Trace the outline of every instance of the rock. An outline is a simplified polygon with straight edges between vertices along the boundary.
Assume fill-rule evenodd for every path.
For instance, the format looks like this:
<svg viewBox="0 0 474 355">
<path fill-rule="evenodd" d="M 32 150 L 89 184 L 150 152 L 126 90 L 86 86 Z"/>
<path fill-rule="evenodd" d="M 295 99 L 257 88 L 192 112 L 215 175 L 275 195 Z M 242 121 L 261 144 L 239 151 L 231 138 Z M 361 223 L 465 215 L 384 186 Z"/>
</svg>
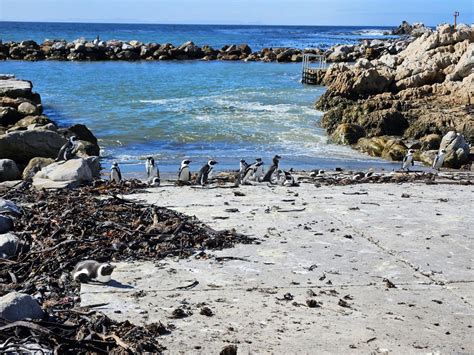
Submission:
<svg viewBox="0 0 474 355">
<path fill-rule="evenodd" d="M 382 152 L 381 157 L 388 160 L 398 161 L 402 161 L 407 152 L 407 148 L 406 146 L 401 139 L 391 139 L 389 140 L 388 140 Z"/>
<path fill-rule="evenodd" d="M 37 188 L 45 188 L 45 186 L 50 186 L 50 188 L 57 188 L 54 186 L 59 186 L 76 187 L 82 184 L 91 182 L 94 176 L 98 174 L 97 170 L 93 172 L 90 167 L 95 167 L 94 163 L 96 160 L 89 160 L 81 158 L 76 158 L 70 160 L 51 164 L 45 167 L 33 177 L 33 185 Z"/>
<path fill-rule="evenodd" d="M 387 142 L 387 138 L 385 137 L 373 137 L 371 138 L 361 138 L 357 143 L 357 149 L 358 149 L 363 152 L 375 157 L 379 157 L 381 156 L 385 146 Z"/>
<path fill-rule="evenodd" d="M 21 214 L 21 209 L 13 202 L 9 200 L 0 199 L 0 213 L 3 214 L 8 214 L 17 215 Z"/>
<path fill-rule="evenodd" d="M 26 128 L 31 125 L 33 124 L 41 126 L 54 123 L 47 117 L 45 116 L 26 116 L 15 123 L 14 127 L 19 128 Z"/>
<path fill-rule="evenodd" d="M 11 322 L 19 321 L 27 319 L 42 319 L 44 315 L 43 311 L 36 300 L 31 296 L 27 294 L 15 292 L 12 292 L 0 297 L 0 318 L 3 318 Z"/>
<path fill-rule="evenodd" d="M 364 128 L 360 126 L 355 124 L 343 123 L 337 127 L 335 131 L 331 134 L 331 140 L 338 144 L 351 145 L 357 143 L 358 140 L 366 135 Z"/>
<path fill-rule="evenodd" d="M 20 172 L 14 160 L 8 159 L 0 159 L 0 182 L 7 181 L 15 180 L 19 179 L 20 175 Z"/>
<path fill-rule="evenodd" d="M 0 234 L 2 234 L 7 233 L 13 229 L 13 220 L 9 217 L 4 215 L 0 215 Z"/>
<path fill-rule="evenodd" d="M 435 150 L 439 149 L 441 141 L 441 136 L 437 134 L 430 134 L 425 136 L 420 139 L 421 143 L 421 149 L 424 150 Z"/>
<path fill-rule="evenodd" d="M 450 80 L 461 80 L 466 77 L 474 73 L 474 43 L 471 43 L 468 48 L 459 60 L 454 69 L 452 74 L 450 76 Z"/>
<path fill-rule="evenodd" d="M 66 139 L 56 132 L 47 130 L 27 130 L 8 133 L 8 134 L 0 136 L 0 159 L 5 158 L 12 159 L 17 162 L 27 164 L 32 158 L 37 157 L 56 158 L 61 146 L 66 143 Z"/>
<path fill-rule="evenodd" d="M 75 124 L 66 130 L 74 134 L 80 140 L 87 141 L 97 146 L 98 142 L 97 138 L 96 138 L 90 130 L 85 125 L 81 124 Z M 99 155 L 98 153 L 94 155 Z"/>
<path fill-rule="evenodd" d="M 15 108 L 11 107 L 0 107 L 0 126 L 8 126 L 14 124 L 19 121 L 22 117 L 22 116 Z"/>
<path fill-rule="evenodd" d="M 449 131 L 442 139 L 440 145 L 440 149 L 446 149 L 446 155 L 444 161 L 444 166 L 452 168 L 459 168 L 463 165 L 467 163 L 469 159 L 470 148 L 463 135 L 459 134 L 454 131 Z"/>
<path fill-rule="evenodd" d="M 18 112 L 23 116 L 37 115 L 40 114 L 40 111 L 37 106 L 34 105 L 28 102 L 22 102 L 18 107 Z"/>
<path fill-rule="evenodd" d="M 15 255 L 18 247 L 19 241 L 19 239 L 15 234 L 11 233 L 6 233 L 4 234 L 0 234 L 0 258 L 7 258 L 11 257 Z"/>
<path fill-rule="evenodd" d="M 437 148 L 436 150 L 434 150 L 422 151 L 417 157 L 415 154 L 415 158 L 419 160 L 425 164 L 425 165 L 432 166 L 432 164 L 438 152 Z"/>
<path fill-rule="evenodd" d="M 25 169 L 23 170 L 22 177 L 24 180 L 28 180 L 33 178 L 35 174 L 43 168 L 55 162 L 54 161 L 54 160 L 50 158 L 36 157 L 31 159 Z"/>
<path fill-rule="evenodd" d="M 0 96 L 7 96 L 13 98 L 21 97 L 25 98 L 29 98 L 33 96 L 32 91 L 32 86 L 31 82 L 21 80 L 11 79 L 9 80 L 0 80 Z"/>
</svg>

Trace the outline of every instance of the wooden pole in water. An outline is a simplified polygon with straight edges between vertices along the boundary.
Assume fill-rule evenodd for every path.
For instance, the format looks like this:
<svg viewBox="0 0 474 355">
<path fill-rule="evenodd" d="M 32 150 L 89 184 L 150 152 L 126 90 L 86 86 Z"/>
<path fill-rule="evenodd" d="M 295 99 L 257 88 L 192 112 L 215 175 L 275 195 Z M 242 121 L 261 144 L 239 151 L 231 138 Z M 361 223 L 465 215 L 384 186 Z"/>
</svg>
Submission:
<svg viewBox="0 0 474 355">
<path fill-rule="evenodd" d="M 461 14 L 457 11 L 455 11 L 454 14 L 454 31 L 456 31 L 457 19 L 457 17 Z"/>
</svg>

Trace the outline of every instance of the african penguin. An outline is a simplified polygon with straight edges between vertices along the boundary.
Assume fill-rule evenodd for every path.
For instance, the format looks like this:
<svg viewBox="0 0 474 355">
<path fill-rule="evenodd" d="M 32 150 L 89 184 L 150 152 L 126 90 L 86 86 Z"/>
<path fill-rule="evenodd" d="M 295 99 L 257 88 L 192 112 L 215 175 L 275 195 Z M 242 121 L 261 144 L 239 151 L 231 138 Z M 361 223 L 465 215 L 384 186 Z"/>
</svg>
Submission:
<svg viewBox="0 0 474 355">
<path fill-rule="evenodd" d="M 73 275 L 72 276 L 74 281 L 78 281 L 82 283 L 85 283 L 91 280 L 95 280 L 99 282 L 106 283 L 111 280 L 111 275 L 115 267 L 108 263 L 100 263 L 96 261 L 92 260 L 85 260 L 77 263 L 73 271 Z"/>
<path fill-rule="evenodd" d="M 112 165 L 110 173 L 110 181 L 115 183 L 118 184 L 122 181 L 122 177 L 120 169 L 117 162 L 114 162 Z"/>
<path fill-rule="evenodd" d="M 242 179 L 242 184 L 246 185 L 250 185 L 252 184 L 251 181 L 254 180 L 255 173 L 257 170 L 263 163 L 262 161 L 258 161 L 260 162 L 256 162 L 247 167 L 243 178 Z"/>
<path fill-rule="evenodd" d="M 191 160 L 186 159 L 181 162 L 181 165 L 178 174 L 178 183 L 183 184 L 189 184 L 191 179 L 191 174 L 190 170 L 189 165 L 191 162 Z"/>
<path fill-rule="evenodd" d="M 78 145 L 77 137 L 75 136 L 71 136 L 65 144 L 61 147 L 57 157 L 54 161 L 62 161 L 62 160 L 66 161 L 74 157 L 75 153 L 77 149 Z"/>
<path fill-rule="evenodd" d="M 443 165 L 446 152 L 446 150 L 442 148 L 436 156 L 433 162 L 432 168 L 439 171 L 440 169 Z"/>
<path fill-rule="evenodd" d="M 153 157 L 147 157 L 147 159 L 145 165 L 146 170 L 147 174 L 147 181 L 149 185 L 158 186 L 160 185 L 160 176 L 158 166 L 157 166 Z"/>
<path fill-rule="evenodd" d="M 293 176 L 289 171 L 284 171 L 283 169 L 284 178 L 283 182 L 283 186 L 290 187 L 295 187 L 300 185 L 295 181 L 295 180 Z"/>
<path fill-rule="evenodd" d="M 245 172 L 249 165 L 244 159 L 242 159 L 240 160 L 239 173 L 239 182 L 242 183 Z"/>
<path fill-rule="evenodd" d="M 212 171 L 215 164 L 217 164 L 217 161 L 211 159 L 200 169 L 196 182 L 196 184 L 200 184 L 202 186 L 206 185 L 208 182 L 209 176 Z"/>
<path fill-rule="evenodd" d="M 403 160 L 401 169 L 409 171 L 409 167 L 414 165 L 413 155 L 414 151 L 413 149 L 409 149 L 407 154 L 406 155 Z"/>
<path fill-rule="evenodd" d="M 273 158 L 272 164 L 267 172 L 261 181 L 266 182 L 272 182 L 272 177 L 275 172 L 276 174 L 276 175 L 280 175 L 278 174 L 279 160 L 282 158 L 278 155 L 275 155 Z M 278 176 L 277 176 L 277 180 L 278 180 Z"/>
</svg>

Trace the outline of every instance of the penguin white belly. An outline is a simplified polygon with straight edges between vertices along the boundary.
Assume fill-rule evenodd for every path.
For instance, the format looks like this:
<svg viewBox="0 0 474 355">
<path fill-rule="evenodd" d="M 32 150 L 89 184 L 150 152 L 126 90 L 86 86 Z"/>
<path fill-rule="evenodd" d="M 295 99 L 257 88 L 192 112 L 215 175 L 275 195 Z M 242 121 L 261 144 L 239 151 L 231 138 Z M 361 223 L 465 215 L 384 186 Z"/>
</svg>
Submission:
<svg viewBox="0 0 474 355">
<path fill-rule="evenodd" d="M 183 167 L 180 172 L 178 179 L 179 181 L 188 182 L 189 180 L 190 175 L 190 171 L 188 167 Z"/>
<path fill-rule="evenodd" d="M 111 181 L 115 182 L 116 183 L 120 183 L 120 177 L 118 171 L 116 169 L 112 169 L 111 172 Z"/>
</svg>

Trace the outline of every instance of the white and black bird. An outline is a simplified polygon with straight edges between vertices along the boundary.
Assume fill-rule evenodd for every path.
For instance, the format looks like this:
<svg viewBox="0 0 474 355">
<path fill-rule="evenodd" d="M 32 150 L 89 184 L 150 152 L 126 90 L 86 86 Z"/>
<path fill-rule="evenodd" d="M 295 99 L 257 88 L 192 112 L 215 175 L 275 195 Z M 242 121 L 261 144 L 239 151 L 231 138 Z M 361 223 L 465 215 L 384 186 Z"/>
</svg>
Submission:
<svg viewBox="0 0 474 355">
<path fill-rule="evenodd" d="M 282 170 L 283 176 L 283 181 L 282 185 L 288 187 L 295 187 L 299 186 L 295 179 L 291 173 L 291 172 Z"/>
<path fill-rule="evenodd" d="M 282 156 L 276 155 L 273 157 L 272 164 L 267 172 L 264 176 L 261 181 L 266 182 L 272 182 L 272 179 L 274 172 L 277 176 L 277 181 L 279 176 L 278 170 L 279 166 L 279 162 Z"/>
<path fill-rule="evenodd" d="M 251 181 L 254 180 L 254 177 L 257 170 L 263 163 L 262 161 L 258 161 L 248 166 L 242 179 L 241 183 L 245 185 L 250 185 L 252 184 Z"/>
<path fill-rule="evenodd" d="M 74 157 L 75 154 L 78 146 L 77 136 L 71 136 L 65 144 L 61 147 L 57 157 L 54 161 L 62 161 L 62 160 L 66 161 Z"/>
<path fill-rule="evenodd" d="M 110 181 L 115 183 L 118 184 L 122 181 L 122 177 L 121 172 L 119 166 L 117 162 L 114 162 L 112 165 L 110 172 Z"/>
<path fill-rule="evenodd" d="M 218 162 L 212 159 L 210 159 L 200 170 L 198 176 L 196 180 L 196 184 L 198 184 L 202 186 L 206 185 L 208 182 L 209 176 L 211 173 L 214 167 Z"/>
<path fill-rule="evenodd" d="M 178 183 L 181 184 L 189 184 L 191 180 L 191 173 L 189 165 L 192 161 L 188 159 L 186 159 L 181 162 L 180 168 L 178 174 Z"/>
<path fill-rule="evenodd" d="M 414 166 L 414 156 L 413 158 L 414 151 L 413 149 L 409 149 L 403 160 L 401 169 L 409 171 L 410 167 L 410 166 Z"/>
<path fill-rule="evenodd" d="M 94 260 L 86 260 L 78 263 L 74 268 L 72 276 L 73 280 L 83 283 L 93 280 L 103 283 L 108 283 L 111 279 L 111 275 L 115 267 L 109 263 L 100 263 Z"/>
<path fill-rule="evenodd" d="M 441 149 L 436 156 L 433 162 L 432 168 L 439 171 L 440 169 L 443 165 L 445 157 L 446 151 L 445 149 Z"/>
<path fill-rule="evenodd" d="M 160 185 L 160 176 L 159 169 L 153 157 L 147 157 L 146 164 L 145 162 L 145 167 L 147 175 L 147 181 L 149 185 L 158 186 Z"/>
<path fill-rule="evenodd" d="M 245 175 L 245 171 L 246 171 L 249 165 L 244 159 L 242 159 L 240 160 L 239 171 L 239 181 L 241 184 Z"/>
</svg>

